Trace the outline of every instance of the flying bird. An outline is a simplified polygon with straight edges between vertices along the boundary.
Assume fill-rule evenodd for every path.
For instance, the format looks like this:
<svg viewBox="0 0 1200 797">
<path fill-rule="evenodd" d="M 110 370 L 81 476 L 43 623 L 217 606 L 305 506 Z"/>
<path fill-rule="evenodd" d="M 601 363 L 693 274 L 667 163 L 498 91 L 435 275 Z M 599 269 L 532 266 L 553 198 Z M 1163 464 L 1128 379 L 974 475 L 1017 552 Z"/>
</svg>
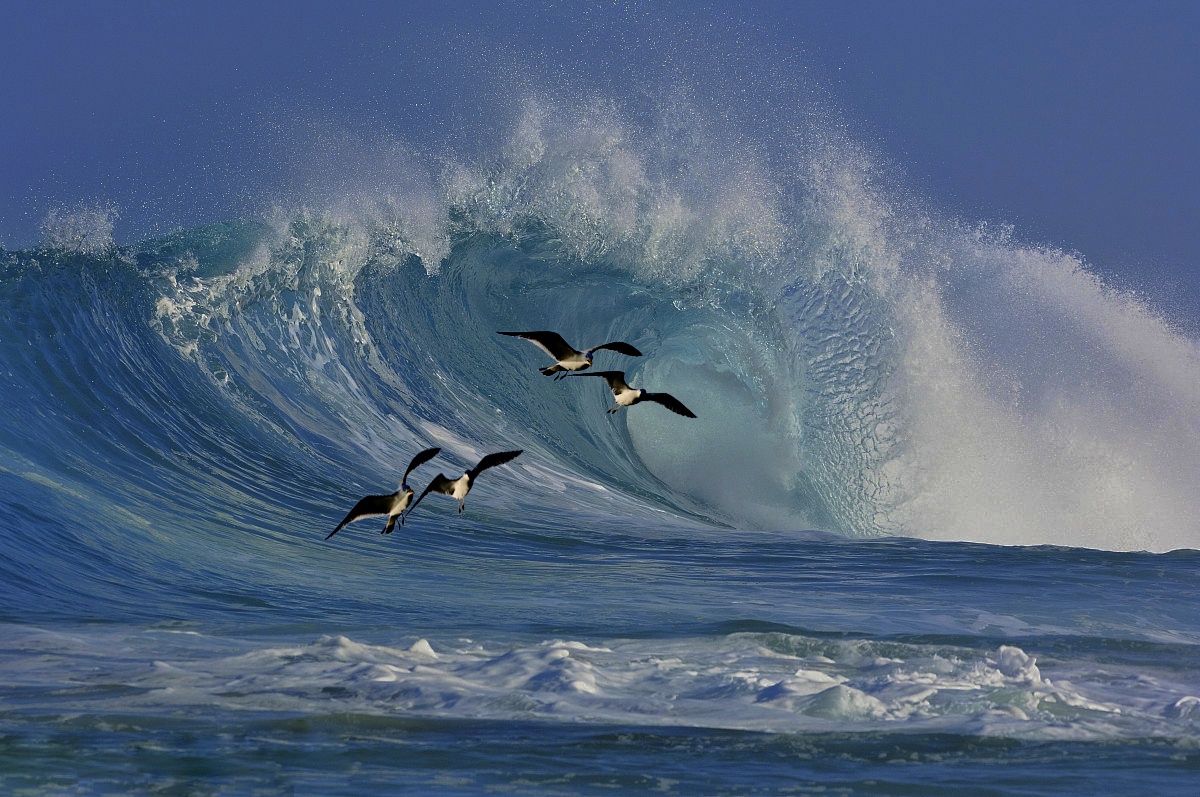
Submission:
<svg viewBox="0 0 1200 797">
<path fill-rule="evenodd" d="M 404 474 L 402 481 L 397 491 L 389 495 L 370 495 L 361 499 L 341 522 L 325 539 L 329 539 L 350 523 L 361 518 L 387 516 L 388 520 L 381 534 L 390 534 L 393 530 L 398 517 L 402 518 L 402 514 L 415 492 L 407 485 L 407 478 L 413 470 L 438 454 L 441 449 L 436 447 L 424 450 L 413 458 Z"/>
<path fill-rule="evenodd" d="M 629 356 L 642 356 L 641 352 L 630 344 L 619 341 L 610 342 L 581 351 L 576 350 L 558 333 L 551 331 L 529 331 L 527 332 L 497 332 L 499 334 L 521 338 L 532 342 L 556 359 L 556 364 L 540 368 L 541 373 L 547 376 L 553 376 L 556 380 L 565 377 L 568 371 L 579 371 L 587 369 L 592 365 L 594 352 L 607 349 Z"/>
<path fill-rule="evenodd" d="M 439 493 L 453 497 L 459 502 L 458 512 L 463 512 L 465 508 L 465 498 L 473 486 L 475 481 L 482 472 L 489 468 L 504 464 L 521 454 L 523 450 L 517 450 L 489 454 L 483 457 L 475 467 L 467 471 L 460 477 L 456 479 L 450 479 L 440 472 L 430 483 L 412 505 L 405 516 L 410 515 L 425 496 L 431 492 Z"/>
<path fill-rule="evenodd" d="M 645 401 L 655 402 L 680 415 L 691 418 L 698 417 L 675 397 L 666 393 L 652 393 L 642 389 L 631 388 L 625 381 L 624 371 L 602 371 L 588 374 L 574 374 L 574 376 L 585 376 L 600 377 L 605 379 L 615 398 L 615 405 L 607 410 L 607 413 L 616 413 L 622 406 L 627 407 Z"/>
</svg>

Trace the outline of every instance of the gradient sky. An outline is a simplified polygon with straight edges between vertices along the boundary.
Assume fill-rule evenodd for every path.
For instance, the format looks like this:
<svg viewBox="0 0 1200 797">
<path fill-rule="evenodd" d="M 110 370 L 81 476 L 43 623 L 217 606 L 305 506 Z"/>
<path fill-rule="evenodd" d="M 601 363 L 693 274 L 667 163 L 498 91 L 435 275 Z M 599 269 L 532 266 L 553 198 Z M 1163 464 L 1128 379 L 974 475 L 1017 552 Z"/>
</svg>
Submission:
<svg viewBox="0 0 1200 797">
<path fill-rule="evenodd" d="M 35 245 L 46 212 L 84 202 L 118 207 L 117 240 L 124 242 L 185 226 L 226 219 L 247 209 L 277 159 L 261 130 L 285 128 L 305 112 L 363 120 L 423 146 L 445 130 L 463 131 L 495 107 L 473 93 L 500 59 L 612 92 L 657 68 L 702 83 L 724 73 L 725 84 L 750 63 L 759 75 L 798 73 L 827 92 L 859 139 L 901 167 L 912 190 L 958 218 L 1012 224 L 1018 239 L 1080 252 L 1095 270 L 1151 295 L 1179 316 L 1200 308 L 1200 147 L 1200 2 L 881 0 L 713 3 L 681 2 L 447 2 L 79 0 L 0 0 L 0 247 Z"/>
</svg>

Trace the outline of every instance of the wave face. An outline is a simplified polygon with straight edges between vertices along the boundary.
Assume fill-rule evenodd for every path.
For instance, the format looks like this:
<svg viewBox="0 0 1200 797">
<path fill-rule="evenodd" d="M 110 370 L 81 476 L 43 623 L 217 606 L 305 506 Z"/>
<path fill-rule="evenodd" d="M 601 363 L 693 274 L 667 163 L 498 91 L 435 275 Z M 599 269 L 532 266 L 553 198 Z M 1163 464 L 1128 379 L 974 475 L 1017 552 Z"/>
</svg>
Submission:
<svg viewBox="0 0 1200 797">
<path fill-rule="evenodd" d="M 928 538 L 1160 551 L 1197 545 L 1200 372 L 1196 345 L 1136 297 L 1108 288 L 1073 255 L 1018 245 L 1002 232 L 937 219 L 888 187 L 866 153 L 826 136 L 788 153 L 789 164 L 680 124 L 675 113 L 638 127 L 605 103 L 565 107 L 528 102 L 500 152 L 475 164 L 405 155 L 403 187 L 356 188 L 319 209 L 277 209 L 268 221 L 219 224 L 124 249 L 111 245 L 111 218 L 59 218 L 43 250 L 7 254 L 3 282 L 8 474 L 80 492 L 91 513 L 167 514 L 227 503 L 232 494 L 328 516 L 330 495 L 350 471 L 367 484 L 393 472 L 418 447 L 437 443 L 467 462 L 487 449 L 526 448 L 507 498 L 552 512 L 590 512 L 602 494 L 605 512 L 631 518 L 668 517 L 741 529 L 818 529 L 849 536 L 909 535 Z M 535 372 L 547 357 L 530 344 L 494 334 L 501 329 L 555 329 L 580 346 L 625 339 L 647 353 L 636 360 L 601 351 L 596 368 L 628 370 L 632 383 L 676 394 L 700 416 L 693 422 L 651 406 L 606 416 L 607 394 L 599 380 L 547 381 Z M 178 507 L 163 508 L 152 493 L 183 488 Z"/>
</svg>

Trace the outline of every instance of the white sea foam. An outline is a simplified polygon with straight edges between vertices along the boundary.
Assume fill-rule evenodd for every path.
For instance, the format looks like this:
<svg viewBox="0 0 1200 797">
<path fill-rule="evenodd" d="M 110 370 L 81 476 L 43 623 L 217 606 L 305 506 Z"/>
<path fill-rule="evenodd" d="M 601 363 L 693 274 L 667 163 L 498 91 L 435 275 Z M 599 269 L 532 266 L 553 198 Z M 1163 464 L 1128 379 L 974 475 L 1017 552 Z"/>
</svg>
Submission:
<svg viewBox="0 0 1200 797">
<path fill-rule="evenodd" d="M 831 727 L 862 730 L 931 729 L 1046 739 L 1092 739 L 1115 735 L 1186 737 L 1195 732 L 1197 698 L 1177 693 L 1180 685 L 1143 678 L 1132 691 L 1110 681 L 1104 666 L 1084 661 L 1058 663 L 1055 669 L 1064 675 L 1047 679 L 1029 653 L 1010 645 L 982 657 L 964 649 L 851 640 L 832 642 L 775 635 L 736 634 L 723 637 L 648 641 L 614 640 L 602 646 L 561 639 L 499 648 L 468 639 L 434 645 L 424 638 L 394 646 L 362 644 L 344 636 L 323 636 L 310 644 L 250 649 L 225 657 L 210 649 L 206 657 L 155 661 L 148 670 L 111 663 L 91 679 L 97 687 L 116 681 L 143 691 L 118 698 L 123 709 L 139 706 L 164 710 L 192 705 L 251 711 L 355 712 L 426 717 L 514 719 L 544 716 L 560 721 L 719 727 L 778 732 L 820 731 Z M 83 654 L 76 640 L 44 637 L 23 640 L 34 677 L 52 682 L 46 656 Z M 75 673 L 76 689 L 86 689 L 89 677 Z M 102 689 L 90 700 L 103 703 Z"/>
</svg>

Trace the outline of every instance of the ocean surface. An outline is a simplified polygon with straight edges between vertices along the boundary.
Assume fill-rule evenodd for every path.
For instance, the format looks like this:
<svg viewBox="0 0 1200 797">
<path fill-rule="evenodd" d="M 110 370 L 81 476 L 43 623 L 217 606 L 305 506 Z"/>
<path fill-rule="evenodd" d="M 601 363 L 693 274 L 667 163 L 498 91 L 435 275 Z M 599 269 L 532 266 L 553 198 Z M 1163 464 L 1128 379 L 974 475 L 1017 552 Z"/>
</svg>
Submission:
<svg viewBox="0 0 1200 797">
<path fill-rule="evenodd" d="M 859 149 L 830 137 L 796 150 L 788 163 L 595 107 L 545 108 L 532 101 L 495 151 L 473 161 L 412 154 L 407 180 L 118 246 L 105 206 L 51 214 L 41 247 L 0 253 L 0 792 L 7 794 L 996 794 L 1194 794 L 1200 774 L 1200 363 L 1196 341 L 1142 298 L 1104 283 L 1078 255 L 1019 243 L 1009 231 L 943 218 L 889 186 Z M 394 491 L 412 455 L 436 445 L 442 452 L 409 478 L 419 492 L 439 471 L 455 477 L 488 453 L 521 448 L 522 456 L 479 477 L 460 515 L 450 499 L 433 494 L 388 537 L 375 517 L 324 538 L 362 495 Z M 499 330 L 556 330 L 580 348 L 621 339 L 645 356 L 597 352 L 595 370 L 625 370 L 632 385 L 676 395 L 699 416 L 689 420 L 648 402 L 607 415 L 612 399 L 602 380 L 541 377 L 547 355 Z"/>
</svg>

